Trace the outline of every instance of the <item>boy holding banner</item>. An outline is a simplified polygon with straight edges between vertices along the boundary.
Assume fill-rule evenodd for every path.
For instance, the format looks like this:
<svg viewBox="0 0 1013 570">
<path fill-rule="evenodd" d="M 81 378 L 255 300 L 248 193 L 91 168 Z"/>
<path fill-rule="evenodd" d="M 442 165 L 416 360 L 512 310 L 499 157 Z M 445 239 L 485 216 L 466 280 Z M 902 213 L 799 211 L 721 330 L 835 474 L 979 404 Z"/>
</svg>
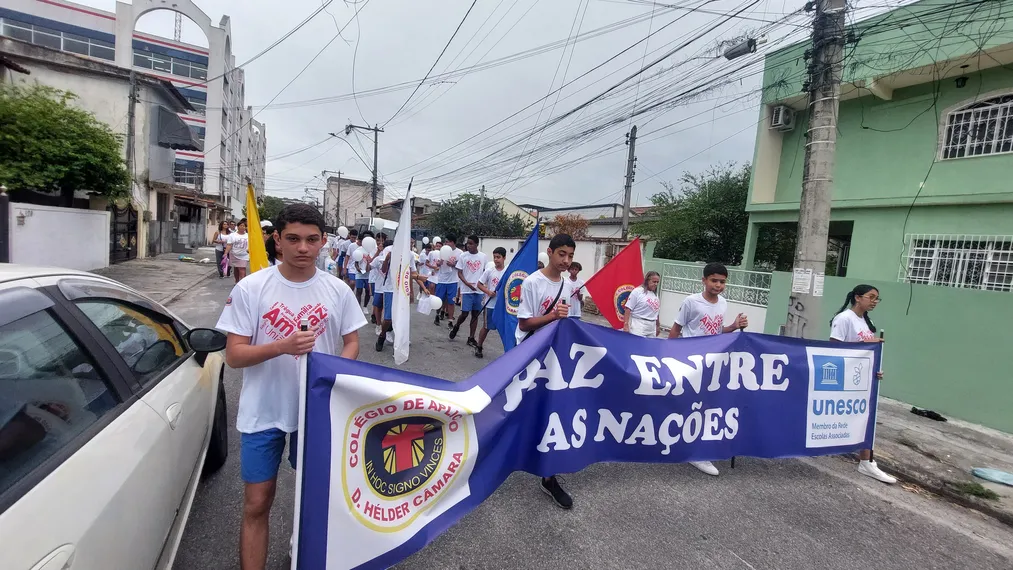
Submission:
<svg viewBox="0 0 1013 570">
<path fill-rule="evenodd" d="M 231 368 L 243 370 L 243 381 L 238 408 L 237 428 L 241 433 L 241 474 L 245 484 L 240 546 L 241 568 L 256 570 L 265 568 L 268 548 L 269 516 L 276 490 L 278 472 L 288 438 L 289 461 L 294 469 L 299 412 L 298 356 L 314 351 L 356 360 L 359 352 L 358 329 L 366 323 L 350 289 L 338 278 L 317 268 L 316 261 L 326 242 L 323 216 L 309 204 L 294 204 L 285 207 L 276 219 L 276 230 L 285 263 L 258 271 L 237 284 L 228 298 L 216 328 L 227 332 L 226 362 Z M 299 330 L 303 320 L 310 322 L 309 330 Z"/>
<path fill-rule="evenodd" d="M 564 275 L 572 262 L 576 244 L 570 235 L 557 233 L 550 241 L 547 251 L 549 258 L 549 263 L 523 280 L 521 287 L 521 298 L 517 314 L 518 323 L 516 338 L 518 344 L 530 336 L 539 329 L 555 321 L 569 316 L 570 309 L 567 302 L 572 294 L 572 281 Z M 560 508 L 571 509 L 573 502 L 571 496 L 562 488 L 555 475 L 542 479 L 541 488 Z"/>
<path fill-rule="evenodd" d="M 475 349 L 475 356 L 483 359 L 483 346 L 489 332 L 489 324 L 492 320 L 497 301 L 497 296 L 496 292 L 505 269 L 506 248 L 498 247 L 493 250 L 493 267 L 485 270 L 479 280 L 478 288 L 489 297 L 486 307 L 483 323 L 483 328 L 479 334 L 478 345 Z"/>
<path fill-rule="evenodd" d="M 669 335 L 670 339 L 681 337 L 685 338 L 732 332 L 744 329 L 748 326 L 748 318 L 741 312 L 730 325 L 724 327 L 724 318 L 728 302 L 720 295 L 725 291 L 728 275 L 727 267 L 719 263 L 708 263 L 703 270 L 703 292 L 691 295 L 683 300 Z M 719 475 L 719 470 L 710 461 L 691 462 L 689 463 L 704 473 L 714 476 Z"/>
</svg>

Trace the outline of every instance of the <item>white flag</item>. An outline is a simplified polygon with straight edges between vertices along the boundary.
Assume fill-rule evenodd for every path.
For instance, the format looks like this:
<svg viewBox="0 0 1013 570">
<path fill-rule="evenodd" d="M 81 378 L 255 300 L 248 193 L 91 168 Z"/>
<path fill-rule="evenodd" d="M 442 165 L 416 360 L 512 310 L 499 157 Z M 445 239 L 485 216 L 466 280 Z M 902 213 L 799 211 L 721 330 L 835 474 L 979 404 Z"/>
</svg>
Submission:
<svg viewBox="0 0 1013 570">
<path fill-rule="evenodd" d="M 396 279 L 392 305 L 392 317 L 394 336 L 394 359 L 396 364 L 403 364 L 409 358 L 410 308 L 412 287 L 411 280 L 411 274 L 414 258 L 410 247 L 411 231 L 411 183 L 410 181 L 402 206 L 401 215 L 395 237 L 390 266 L 393 270 L 396 264 L 397 270 L 394 274 Z"/>
</svg>

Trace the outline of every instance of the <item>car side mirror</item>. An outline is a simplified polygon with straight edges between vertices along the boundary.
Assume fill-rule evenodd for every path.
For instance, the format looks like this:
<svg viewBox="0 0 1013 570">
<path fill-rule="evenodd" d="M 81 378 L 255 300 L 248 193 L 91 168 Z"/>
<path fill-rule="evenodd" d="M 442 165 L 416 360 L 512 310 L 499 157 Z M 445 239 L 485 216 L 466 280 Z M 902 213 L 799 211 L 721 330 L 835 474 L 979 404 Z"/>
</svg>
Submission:
<svg viewBox="0 0 1013 570">
<path fill-rule="evenodd" d="M 205 353 L 216 352 L 225 349 L 227 343 L 227 339 L 226 335 L 214 329 L 206 328 L 197 328 L 190 330 L 187 334 L 186 339 L 190 347 L 195 351 L 199 353 Z"/>
</svg>

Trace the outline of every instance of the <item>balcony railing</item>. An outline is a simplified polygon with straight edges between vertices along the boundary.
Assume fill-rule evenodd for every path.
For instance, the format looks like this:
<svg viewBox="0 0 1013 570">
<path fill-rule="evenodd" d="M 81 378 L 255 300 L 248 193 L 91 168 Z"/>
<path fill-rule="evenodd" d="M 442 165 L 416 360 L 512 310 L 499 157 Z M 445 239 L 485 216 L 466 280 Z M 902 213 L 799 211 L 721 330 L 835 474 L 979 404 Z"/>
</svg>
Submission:
<svg viewBox="0 0 1013 570">
<path fill-rule="evenodd" d="M 727 300 L 762 307 L 767 307 L 772 273 L 735 269 L 728 269 L 729 274 L 724 296 Z M 700 264 L 673 262 L 664 262 L 662 268 L 662 278 L 661 289 L 665 291 L 688 294 L 703 292 L 702 273 L 704 265 Z"/>
</svg>

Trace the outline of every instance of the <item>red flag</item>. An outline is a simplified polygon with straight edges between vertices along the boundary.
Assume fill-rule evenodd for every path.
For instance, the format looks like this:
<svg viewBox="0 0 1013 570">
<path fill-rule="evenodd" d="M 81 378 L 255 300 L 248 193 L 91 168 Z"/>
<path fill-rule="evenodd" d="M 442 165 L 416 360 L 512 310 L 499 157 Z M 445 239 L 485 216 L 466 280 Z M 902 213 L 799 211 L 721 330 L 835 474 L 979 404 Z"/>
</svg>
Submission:
<svg viewBox="0 0 1013 570">
<path fill-rule="evenodd" d="M 636 238 L 619 252 L 612 260 L 586 282 L 585 287 L 601 313 L 616 330 L 622 329 L 625 319 L 625 303 L 631 291 L 642 284 L 644 279 L 641 244 L 640 239 Z"/>
</svg>

